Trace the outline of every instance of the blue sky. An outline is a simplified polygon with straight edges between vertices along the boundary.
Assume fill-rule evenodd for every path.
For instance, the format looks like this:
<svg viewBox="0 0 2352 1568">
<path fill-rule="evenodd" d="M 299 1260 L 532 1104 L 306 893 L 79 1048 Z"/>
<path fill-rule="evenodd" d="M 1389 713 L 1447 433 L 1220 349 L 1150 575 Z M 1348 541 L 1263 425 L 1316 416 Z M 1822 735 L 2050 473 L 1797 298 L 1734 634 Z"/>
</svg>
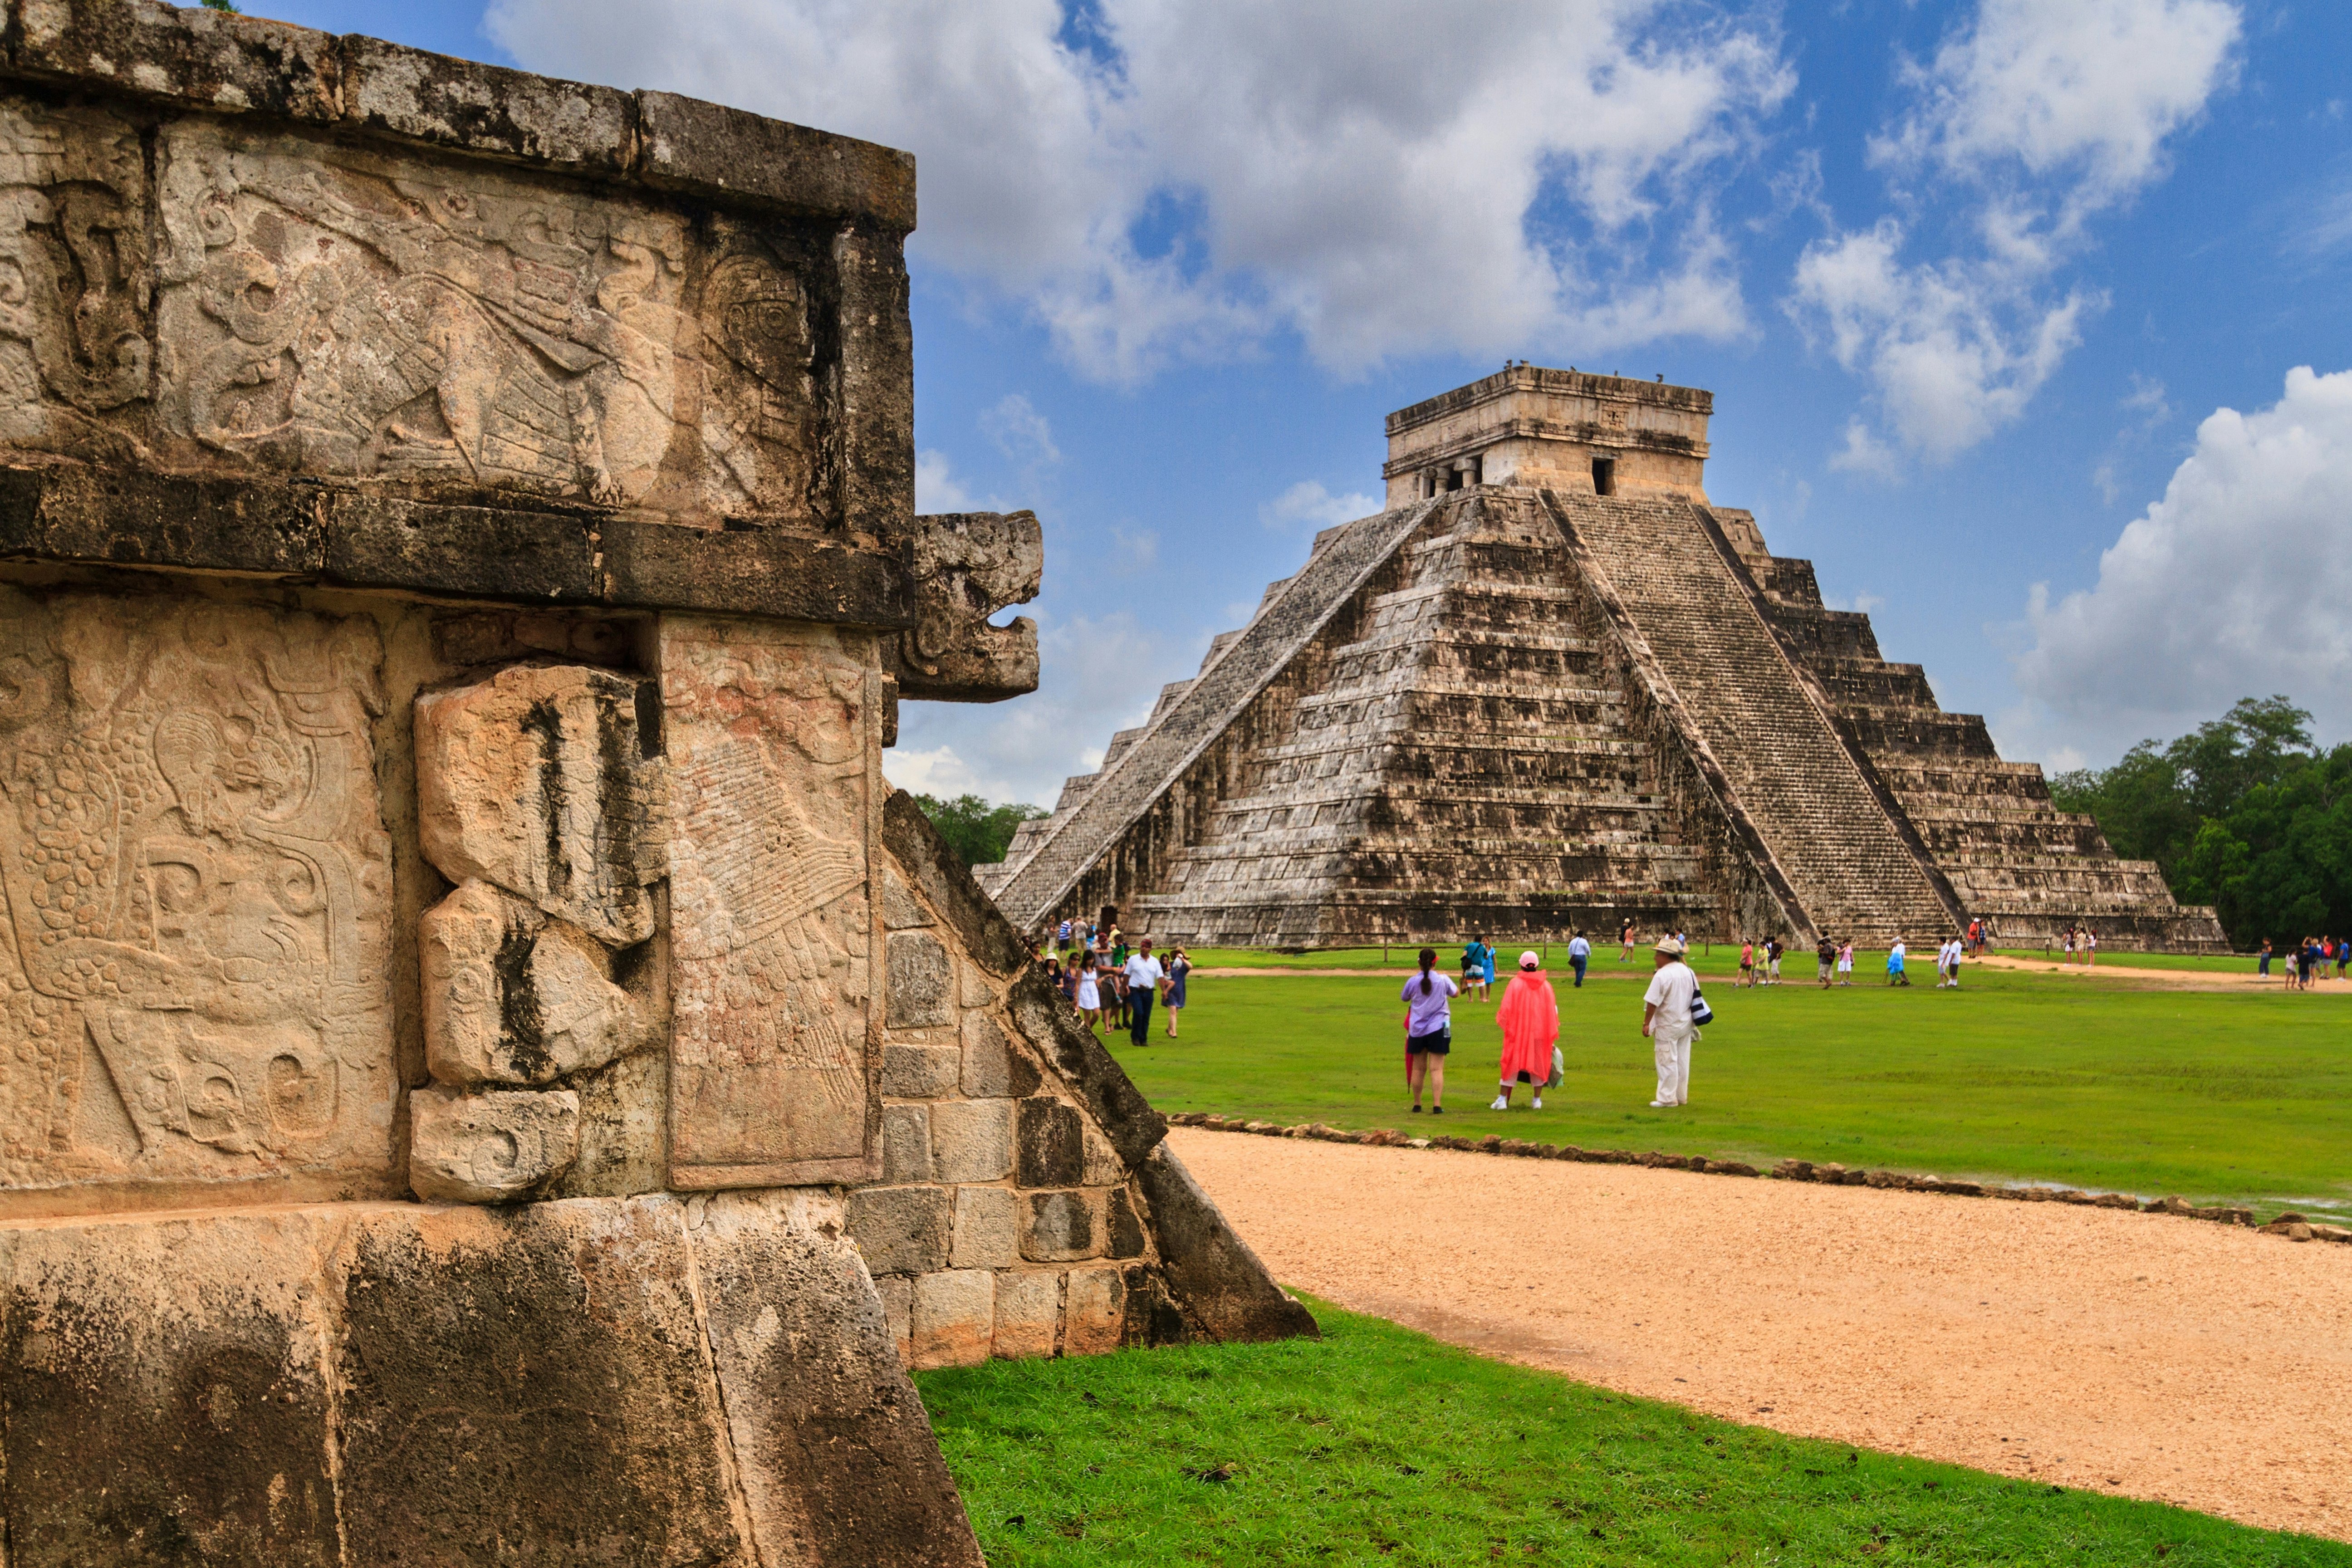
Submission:
<svg viewBox="0 0 2352 1568">
<path fill-rule="evenodd" d="M 1775 552 L 1812 557 L 1832 602 L 1871 610 L 1887 657 L 1924 663 L 1946 707 L 1986 713 L 2010 757 L 2101 764 L 2140 736 L 2174 734 L 2243 695 L 2284 691 L 2315 710 L 2329 740 L 2352 729 L 2352 5 L 2268 0 L 1868 0 L 1745 6 L 1618 0 L 1468 6 L 1236 0 L 599 0 L 277 4 L 270 15 L 625 87 L 667 87 L 914 150 L 924 223 L 914 238 L 918 436 L 926 509 L 1031 506 L 1046 524 L 1043 689 L 1010 705 L 908 705 L 888 770 L 898 784 L 1045 802 L 1303 558 L 1313 531 L 1374 506 L 1384 413 L 1521 358 L 1701 384 L 1716 392 L 1709 495 L 1755 510 Z"/>
</svg>

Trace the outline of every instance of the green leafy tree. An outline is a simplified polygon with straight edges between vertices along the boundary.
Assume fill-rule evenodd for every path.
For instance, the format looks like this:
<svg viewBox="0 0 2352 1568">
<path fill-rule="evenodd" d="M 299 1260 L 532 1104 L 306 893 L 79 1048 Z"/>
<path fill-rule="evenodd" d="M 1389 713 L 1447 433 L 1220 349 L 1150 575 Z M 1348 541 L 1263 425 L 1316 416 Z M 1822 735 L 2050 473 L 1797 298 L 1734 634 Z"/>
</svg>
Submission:
<svg viewBox="0 0 2352 1568">
<path fill-rule="evenodd" d="M 230 0 L 201 0 L 201 5 L 205 8 L 233 14 L 239 14 L 240 7 Z"/>
<path fill-rule="evenodd" d="M 2182 901 L 2212 904 L 2234 946 L 2249 949 L 2266 938 L 2282 945 L 2315 934 L 2352 935 L 2352 743 L 2322 752 L 2312 741 L 2310 713 L 2277 697 L 2241 700 L 2228 713 L 2167 744 L 2145 740 L 2107 770 L 2073 770 L 2051 780 L 2053 797 L 2065 809 L 2090 812 L 2119 855 L 2156 861 Z"/>
<path fill-rule="evenodd" d="M 969 867 L 1002 861 L 1020 823 L 1049 815 L 1040 807 L 1020 803 L 994 805 L 969 793 L 950 800 L 917 793 L 912 799 Z"/>
</svg>

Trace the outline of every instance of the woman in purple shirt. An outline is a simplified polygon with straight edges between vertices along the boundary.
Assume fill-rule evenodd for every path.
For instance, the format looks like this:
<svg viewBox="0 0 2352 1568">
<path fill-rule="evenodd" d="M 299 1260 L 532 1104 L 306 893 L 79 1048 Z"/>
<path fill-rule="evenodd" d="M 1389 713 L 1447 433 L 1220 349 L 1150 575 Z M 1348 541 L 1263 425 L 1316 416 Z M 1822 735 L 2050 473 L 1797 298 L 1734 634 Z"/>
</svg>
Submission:
<svg viewBox="0 0 2352 1568">
<path fill-rule="evenodd" d="M 1450 1000 L 1461 992 L 1452 978 L 1435 972 L 1436 950 L 1426 947 L 1419 952 L 1419 974 L 1405 983 L 1401 995 L 1405 1004 L 1406 1077 L 1412 1097 L 1412 1111 L 1419 1114 L 1425 1080 L 1431 1100 L 1430 1112 L 1441 1115 L 1445 1056 L 1450 1050 Z"/>
</svg>

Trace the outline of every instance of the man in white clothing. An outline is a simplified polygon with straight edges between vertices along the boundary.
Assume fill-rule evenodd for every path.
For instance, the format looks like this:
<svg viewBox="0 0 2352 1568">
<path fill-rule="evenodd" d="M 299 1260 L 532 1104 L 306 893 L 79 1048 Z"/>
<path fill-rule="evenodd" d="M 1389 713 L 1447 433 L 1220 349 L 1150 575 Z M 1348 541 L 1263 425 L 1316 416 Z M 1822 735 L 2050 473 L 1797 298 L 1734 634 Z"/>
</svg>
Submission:
<svg viewBox="0 0 2352 1568">
<path fill-rule="evenodd" d="M 1149 1046 L 1149 1021 L 1153 1001 L 1165 978 L 1163 965 L 1152 955 L 1150 940 L 1147 937 L 1140 940 L 1138 949 L 1128 960 L 1124 971 L 1129 985 L 1131 1043 L 1139 1047 Z"/>
<path fill-rule="evenodd" d="M 1698 991 L 1697 976 L 1684 961 L 1684 943 L 1668 936 L 1654 948 L 1654 975 L 1646 992 L 1643 1030 L 1653 1041 L 1657 1079 L 1656 1098 L 1650 1103 L 1654 1109 L 1686 1105 L 1692 1051 L 1697 1035 L 1692 1020 L 1693 1004 Z"/>
</svg>

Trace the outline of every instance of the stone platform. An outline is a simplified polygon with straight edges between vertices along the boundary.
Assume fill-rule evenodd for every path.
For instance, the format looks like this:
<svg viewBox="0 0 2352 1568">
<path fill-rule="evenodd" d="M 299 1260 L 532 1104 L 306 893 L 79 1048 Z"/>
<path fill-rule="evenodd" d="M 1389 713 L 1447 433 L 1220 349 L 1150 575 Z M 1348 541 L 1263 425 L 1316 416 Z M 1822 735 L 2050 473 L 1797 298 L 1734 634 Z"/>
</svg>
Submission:
<svg viewBox="0 0 2352 1568">
<path fill-rule="evenodd" d="M 1026 949 L 879 764 L 902 699 L 992 700 L 1036 685 L 1034 624 L 988 619 L 1036 592 L 1042 536 L 1029 513 L 915 517 L 905 240 L 916 215 L 906 154 L 664 94 L 618 92 L 148 0 L 15 0 L 0 38 L 1 250 L 24 284 L 0 312 L 0 1537 L 10 1563 L 972 1563 L 979 1554 L 905 1371 L 986 1359 L 1314 1331 L 1163 1146 L 1164 1124 L 1027 962 Z"/>
</svg>

